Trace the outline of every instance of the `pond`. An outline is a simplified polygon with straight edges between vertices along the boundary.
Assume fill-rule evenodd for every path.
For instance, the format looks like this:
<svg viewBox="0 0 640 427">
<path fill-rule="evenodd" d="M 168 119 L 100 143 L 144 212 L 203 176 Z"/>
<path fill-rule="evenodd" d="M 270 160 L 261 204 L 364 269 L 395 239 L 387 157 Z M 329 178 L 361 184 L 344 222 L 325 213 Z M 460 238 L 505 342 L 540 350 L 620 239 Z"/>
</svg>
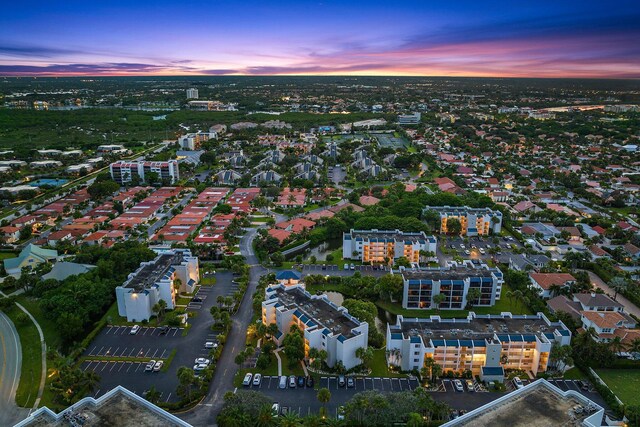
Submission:
<svg viewBox="0 0 640 427">
<path fill-rule="evenodd" d="M 331 239 L 326 241 L 315 247 L 309 249 L 304 252 L 305 260 L 314 255 L 317 261 L 325 261 L 327 255 L 336 250 L 342 247 L 342 239 Z"/>
<path fill-rule="evenodd" d="M 381 333 L 386 334 L 387 323 L 396 324 L 396 315 L 392 314 L 381 308 L 377 306 L 378 310 L 378 314 L 375 320 L 375 326 Z M 344 297 L 341 293 L 333 291 L 328 291 L 323 293 L 323 295 L 326 295 L 330 301 L 339 306 L 341 306 L 344 301 Z"/>
</svg>

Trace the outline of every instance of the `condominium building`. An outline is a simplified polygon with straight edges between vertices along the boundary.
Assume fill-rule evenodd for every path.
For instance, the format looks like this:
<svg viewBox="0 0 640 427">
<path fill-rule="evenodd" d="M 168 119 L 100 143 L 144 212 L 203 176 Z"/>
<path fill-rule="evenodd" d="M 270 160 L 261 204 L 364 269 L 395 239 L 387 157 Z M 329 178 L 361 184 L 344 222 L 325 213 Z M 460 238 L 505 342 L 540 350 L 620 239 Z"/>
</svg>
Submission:
<svg viewBox="0 0 640 427">
<path fill-rule="evenodd" d="M 387 363 L 406 371 L 419 370 L 424 366 L 426 358 L 431 358 L 447 372 L 451 371 L 461 373 L 468 370 L 482 379 L 489 377 L 493 380 L 504 374 L 504 369 L 520 369 L 536 375 L 547 370 L 550 352 L 553 344 L 570 345 L 571 331 L 561 322 L 551 322 L 542 312 L 535 315 L 513 315 L 509 312 L 498 315 L 480 315 L 470 312 L 466 318 L 443 319 L 439 315 L 420 319 L 416 318 L 406 319 L 399 315 L 396 324 L 387 325 Z"/>
<path fill-rule="evenodd" d="M 419 124 L 421 119 L 421 113 L 417 112 L 410 114 L 404 114 L 398 115 L 398 124 Z"/>
<path fill-rule="evenodd" d="M 160 180 L 169 184 L 175 184 L 179 179 L 179 169 L 177 160 L 170 160 L 168 161 L 118 161 L 110 164 L 110 170 L 112 179 L 122 185 L 137 181 L 140 182 L 145 182 L 151 172 L 157 173 Z"/>
<path fill-rule="evenodd" d="M 165 300 L 167 309 L 175 309 L 175 295 L 180 292 L 192 293 L 199 280 L 199 265 L 198 258 L 192 255 L 190 250 L 185 249 L 161 251 L 154 260 L 142 263 L 136 271 L 130 274 L 124 284 L 116 288 L 116 293 L 119 315 L 127 318 L 128 322 L 138 322 L 149 319 L 154 314 L 153 306 L 161 300 Z"/>
<path fill-rule="evenodd" d="M 194 88 L 190 88 L 186 90 L 186 95 L 187 99 L 198 99 L 199 95 L 198 89 Z"/>
<path fill-rule="evenodd" d="M 401 267 L 397 270 L 392 270 L 392 274 L 401 274 L 404 283 L 402 304 L 404 308 L 415 309 L 449 309 L 460 310 L 466 307 L 468 300 L 468 292 L 472 289 L 478 289 L 480 293 L 478 298 L 471 302 L 473 306 L 482 306 L 486 307 L 493 306 L 500 298 L 502 285 L 504 281 L 502 271 L 498 268 L 490 268 L 486 264 L 469 260 L 461 264 L 453 263 L 448 267 L 438 268 L 414 268 L 408 269 Z M 434 302 L 434 296 L 441 294 L 447 297 L 439 305 Z"/>
<path fill-rule="evenodd" d="M 443 207 L 428 207 L 424 208 L 423 212 L 434 211 L 440 215 L 440 233 L 448 233 L 447 224 L 447 220 L 451 218 L 459 219 L 461 226 L 461 235 L 473 236 L 495 234 L 500 233 L 502 224 L 502 212 L 485 208 L 455 207 L 445 206 Z"/>
<path fill-rule="evenodd" d="M 216 139 L 218 134 L 214 131 L 203 132 L 201 131 L 194 133 L 190 133 L 179 137 L 178 140 L 180 147 L 186 150 L 199 150 L 202 143 L 211 139 Z"/>
<path fill-rule="evenodd" d="M 360 321 L 348 313 L 347 309 L 336 305 L 323 295 L 312 295 L 304 290 L 301 284 L 287 286 L 280 284 L 267 287 L 265 300 L 262 304 L 262 322 L 267 325 L 275 323 L 278 327 L 278 333 L 275 338 L 278 344 L 282 343 L 285 335 L 289 332 L 292 325 L 297 325 L 304 335 L 305 355 L 312 348 L 327 351 L 326 364 L 332 368 L 340 361 L 346 369 L 350 369 L 362 363 L 356 356 L 356 349 L 368 347 L 368 323 Z"/>
<path fill-rule="evenodd" d="M 437 241 L 434 236 L 428 236 L 423 232 L 402 232 L 398 230 L 351 230 L 347 233 L 343 233 L 343 259 L 355 259 L 365 263 L 380 264 L 387 264 L 401 257 L 406 257 L 411 263 L 418 263 L 420 259 L 420 251 L 436 253 Z"/>
</svg>

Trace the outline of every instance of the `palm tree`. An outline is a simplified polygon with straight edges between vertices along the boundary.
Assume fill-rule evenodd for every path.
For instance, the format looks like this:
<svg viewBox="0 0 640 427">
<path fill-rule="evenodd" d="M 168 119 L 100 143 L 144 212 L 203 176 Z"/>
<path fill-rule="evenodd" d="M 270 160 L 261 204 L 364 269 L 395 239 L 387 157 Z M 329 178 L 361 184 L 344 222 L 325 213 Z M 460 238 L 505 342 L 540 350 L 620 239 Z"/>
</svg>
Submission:
<svg viewBox="0 0 640 427">
<path fill-rule="evenodd" d="M 624 343 L 622 341 L 621 337 L 617 336 L 613 339 L 613 340 L 608 343 L 608 346 L 612 352 L 616 353 L 616 354 L 621 352 L 624 351 L 625 347 Z"/>
<path fill-rule="evenodd" d="M 609 283 L 609 285 L 615 292 L 613 299 L 616 300 L 618 293 L 622 293 L 623 292 L 627 289 L 628 285 L 628 283 L 626 279 L 620 276 L 615 276 Z"/>
<path fill-rule="evenodd" d="M 356 350 L 355 354 L 357 358 L 359 358 L 364 366 L 367 367 L 372 360 L 374 355 L 373 356 L 373 351 L 370 347 L 364 348 L 365 347 L 361 347 L 357 349 Z"/>
<path fill-rule="evenodd" d="M 640 353 L 640 338 L 637 338 L 632 341 L 631 342 L 628 348 L 628 351 L 632 353 Z"/>
<path fill-rule="evenodd" d="M 267 427 L 274 426 L 277 424 L 276 420 L 273 415 L 272 407 L 268 404 L 266 404 L 261 407 L 255 422 L 255 427 Z"/>
<path fill-rule="evenodd" d="M 434 296 L 433 297 L 433 301 L 436 305 L 436 310 L 440 311 L 440 305 L 447 299 L 445 295 L 443 294 L 438 294 Z"/>
<path fill-rule="evenodd" d="M 217 304 L 218 304 L 220 309 L 221 309 L 223 304 L 224 304 L 225 300 L 225 296 L 221 295 L 219 295 L 216 299 Z"/>
<path fill-rule="evenodd" d="M 470 288 L 467 293 L 467 298 L 466 296 L 468 308 L 472 308 L 476 302 L 477 302 L 481 295 L 481 292 L 479 288 Z"/>
<path fill-rule="evenodd" d="M 280 427 L 296 427 L 300 426 L 300 419 L 297 413 L 293 412 L 288 412 L 281 417 L 280 418 Z"/>
<path fill-rule="evenodd" d="M 317 396 L 317 398 L 319 402 L 323 404 L 322 412 L 324 418 L 326 415 L 326 404 L 330 401 L 331 397 L 331 393 L 328 388 L 322 388 L 318 391 Z"/>
<path fill-rule="evenodd" d="M 158 401 L 160 397 L 160 392 L 156 389 L 155 385 L 152 385 L 148 391 L 146 392 L 145 397 L 148 401 L 154 404 L 156 404 Z"/>
</svg>

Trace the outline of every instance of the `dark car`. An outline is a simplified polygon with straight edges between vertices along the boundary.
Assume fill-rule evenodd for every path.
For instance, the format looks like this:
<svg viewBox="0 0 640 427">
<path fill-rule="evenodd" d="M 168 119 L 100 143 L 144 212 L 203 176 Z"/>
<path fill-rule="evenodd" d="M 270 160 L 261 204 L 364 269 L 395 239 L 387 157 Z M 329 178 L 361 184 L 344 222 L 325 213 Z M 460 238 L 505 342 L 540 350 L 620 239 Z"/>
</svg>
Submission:
<svg viewBox="0 0 640 427">
<path fill-rule="evenodd" d="M 306 380 L 304 376 L 299 376 L 297 380 L 297 386 L 301 388 L 304 388 L 305 386 Z"/>
<path fill-rule="evenodd" d="M 161 335 L 165 335 L 168 331 L 168 326 L 162 326 L 158 328 L 159 330 L 159 334 Z"/>
<path fill-rule="evenodd" d="M 201 302 L 203 301 L 202 298 L 198 297 L 193 297 L 191 301 L 194 302 Z"/>
<path fill-rule="evenodd" d="M 306 386 L 310 388 L 313 388 L 314 386 L 314 380 L 312 376 L 307 376 L 306 379 Z"/>
</svg>

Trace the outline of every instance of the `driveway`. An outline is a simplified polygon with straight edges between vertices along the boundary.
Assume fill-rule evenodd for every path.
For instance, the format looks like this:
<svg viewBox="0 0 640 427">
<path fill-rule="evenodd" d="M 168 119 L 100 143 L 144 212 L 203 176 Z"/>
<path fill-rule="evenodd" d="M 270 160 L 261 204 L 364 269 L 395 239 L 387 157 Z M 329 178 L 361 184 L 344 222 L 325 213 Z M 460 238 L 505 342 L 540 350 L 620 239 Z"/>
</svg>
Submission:
<svg viewBox="0 0 640 427">
<path fill-rule="evenodd" d="M 601 289 L 612 298 L 615 294 L 615 290 L 611 289 L 600 277 L 591 271 L 583 270 L 587 272 L 593 285 Z M 622 295 L 618 294 L 616 298 L 617 302 L 618 302 L 624 306 L 624 310 L 629 314 L 632 314 L 640 318 L 640 309 Z"/>
<path fill-rule="evenodd" d="M 16 405 L 15 400 L 15 394 L 20 380 L 21 364 L 21 346 L 19 336 L 14 325 L 11 321 L 4 313 L 0 312 L 0 426 L 13 425 L 26 417 L 29 413 L 29 409 L 21 408 Z"/>
</svg>

